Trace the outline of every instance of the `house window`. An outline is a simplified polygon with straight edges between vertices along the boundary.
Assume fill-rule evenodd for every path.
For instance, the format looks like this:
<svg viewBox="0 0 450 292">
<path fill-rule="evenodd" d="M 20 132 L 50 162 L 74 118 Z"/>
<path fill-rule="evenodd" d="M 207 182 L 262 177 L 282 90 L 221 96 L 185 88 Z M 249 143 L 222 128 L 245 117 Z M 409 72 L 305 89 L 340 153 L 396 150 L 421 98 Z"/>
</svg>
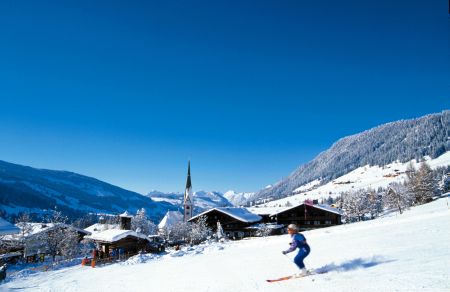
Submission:
<svg viewBox="0 0 450 292">
<path fill-rule="evenodd" d="M 311 224 L 310 221 L 305 221 L 305 225 L 310 225 Z"/>
<path fill-rule="evenodd" d="M 325 224 L 330 225 L 332 224 L 331 221 L 332 220 L 327 220 L 326 219 Z"/>
<path fill-rule="evenodd" d="M 314 225 L 320 225 L 320 221 L 314 221 Z"/>
</svg>

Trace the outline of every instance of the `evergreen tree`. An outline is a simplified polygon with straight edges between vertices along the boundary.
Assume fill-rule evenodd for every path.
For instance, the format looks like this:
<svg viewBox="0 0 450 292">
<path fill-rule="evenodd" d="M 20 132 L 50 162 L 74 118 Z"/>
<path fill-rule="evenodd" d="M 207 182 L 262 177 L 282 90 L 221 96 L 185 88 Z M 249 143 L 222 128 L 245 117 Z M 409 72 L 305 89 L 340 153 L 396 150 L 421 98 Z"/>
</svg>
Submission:
<svg viewBox="0 0 450 292">
<path fill-rule="evenodd" d="M 136 216 L 133 217 L 131 222 L 132 228 L 132 230 L 142 233 L 146 235 L 156 234 L 157 230 L 157 228 L 155 224 L 149 220 L 146 214 L 146 212 L 144 208 L 142 208 L 137 211 Z"/>
</svg>

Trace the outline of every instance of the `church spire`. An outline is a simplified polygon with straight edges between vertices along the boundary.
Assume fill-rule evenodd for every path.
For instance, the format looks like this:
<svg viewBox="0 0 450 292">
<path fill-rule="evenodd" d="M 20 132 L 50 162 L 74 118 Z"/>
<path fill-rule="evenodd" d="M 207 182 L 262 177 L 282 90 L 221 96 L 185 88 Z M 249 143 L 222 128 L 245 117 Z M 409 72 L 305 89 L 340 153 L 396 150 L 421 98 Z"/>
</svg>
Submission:
<svg viewBox="0 0 450 292">
<path fill-rule="evenodd" d="M 193 207 L 193 203 L 192 196 L 193 196 L 192 191 L 192 187 L 190 171 L 190 161 L 188 161 L 188 171 L 186 185 L 184 197 L 184 220 L 185 222 L 192 218 Z"/>
</svg>

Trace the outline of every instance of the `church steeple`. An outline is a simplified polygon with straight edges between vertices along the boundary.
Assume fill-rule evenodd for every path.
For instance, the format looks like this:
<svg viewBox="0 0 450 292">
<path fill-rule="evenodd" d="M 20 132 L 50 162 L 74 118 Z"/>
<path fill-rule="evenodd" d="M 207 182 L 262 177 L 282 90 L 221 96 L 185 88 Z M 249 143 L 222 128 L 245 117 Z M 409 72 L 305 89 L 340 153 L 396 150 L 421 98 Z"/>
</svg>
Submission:
<svg viewBox="0 0 450 292">
<path fill-rule="evenodd" d="M 184 221 L 187 222 L 192 216 L 193 207 L 193 203 L 192 196 L 193 198 L 190 170 L 190 160 L 188 163 L 188 171 L 186 185 L 184 197 Z"/>
</svg>

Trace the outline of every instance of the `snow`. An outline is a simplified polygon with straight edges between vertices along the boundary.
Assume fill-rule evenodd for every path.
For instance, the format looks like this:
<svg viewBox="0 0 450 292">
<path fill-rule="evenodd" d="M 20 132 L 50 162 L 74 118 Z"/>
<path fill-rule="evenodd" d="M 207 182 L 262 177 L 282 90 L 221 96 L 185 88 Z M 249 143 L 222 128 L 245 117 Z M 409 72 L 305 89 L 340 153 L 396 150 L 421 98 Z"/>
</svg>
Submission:
<svg viewBox="0 0 450 292">
<path fill-rule="evenodd" d="M 12 275 L 8 281 L 0 287 L 2 291 L 20 290 L 25 291 L 144 291 L 173 292 L 177 291 L 216 292 L 263 291 L 268 292 L 303 291 L 327 292 L 337 291 L 450 291 L 450 275 L 447 270 L 450 265 L 450 219 L 449 198 L 445 197 L 425 205 L 412 208 L 401 215 L 393 213 L 374 220 L 313 230 L 304 233 L 312 249 L 311 254 L 304 260 L 308 268 L 314 268 L 324 273 L 277 283 L 266 283 L 266 279 L 279 277 L 295 273 L 299 270 L 292 262 L 295 254 L 282 255 L 281 251 L 285 249 L 290 241 L 289 235 L 247 239 L 234 242 L 208 244 L 187 248 L 159 256 L 141 255 L 131 258 L 126 262 L 92 268 L 79 265 L 54 271 L 40 272 L 31 275 L 23 274 Z"/>
<path fill-rule="evenodd" d="M 130 230 L 113 229 L 109 229 L 101 232 L 95 233 L 89 236 L 85 236 L 86 239 L 90 239 L 95 240 L 106 242 L 115 242 L 128 236 L 139 237 L 137 238 L 147 239 L 147 237 L 143 234 Z"/>
<path fill-rule="evenodd" d="M 261 216 L 252 213 L 246 209 L 245 208 L 231 207 L 217 207 L 219 208 L 214 208 L 197 215 L 190 219 L 191 220 L 202 216 L 214 210 L 216 210 L 227 215 L 236 219 L 243 222 L 251 223 L 260 221 L 262 219 Z"/>
<path fill-rule="evenodd" d="M 4 235 L 11 234 L 19 233 L 20 229 L 14 225 L 5 220 L 1 218 L 0 219 L 0 235 Z"/>
<path fill-rule="evenodd" d="M 96 223 L 92 225 L 84 229 L 84 230 L 89 232 L 93 234 L 94 233 L 98 233 L 106 230 L 113 229 L 118 229 L 120 225 L 116 224 L 109 224 L 105 223 L 105 224 L 100 223 Z"/>
<path fill-rule="evenodd" d="M 409 162 L 406 163 L 394 162 L 383 167 L 367 165 L 356 169 L 324 185 L 317 187 L 317 180 L 305 185 L 301 186 L 294 191 L 294 195 L 283 199 L 271 201 L 260 206 L 265 207 L 285 206 L 288 201 L 293 205 L 297 205 L 304 202 L 305 199 L 315 199 L 328 198 L 328 196 L 335 197 L 342 193 L 371 188 L 377 190 L 378 187 L 386 188 L 391 182 L 397 182 L 401 183 L 405 181 L 406 177 L 406 172 Z M 438 167 L 450 165 L 450 151 L 448 151 L 435 159 L 431 159 L 428 157 L 424 157 L 427 164 L 434 170 Z M 417 163 L 413 159 L 412 162 L 416 169 L 420 168 L 421 162 Z M 302 191 L 306 189 L 310 189 L 307 191 Z M 309 187 L 314 186 L 313 189 Z"/>
<path fill-rule="evenodd" d="M 168 211 L 164 217 L 158 225 L 158 228 L 161 229 L 167 228 L 173 226 L 177 225 L 176 224 L 184 221 L 184 216 L 178 211 Z"/>
<path fill-rule="evenodd" d="M 20 233 L 21 234 L 13 234 L 4 236 L 3 239 L 8 240 L 21 240 L 23 236 L 28 237 L 33 236 L 40 233 L 49 231 L 50 230 L 59 227 L 65 228 L 69 228 L 81 233 L 85 234 L 89 234 L 92 233 L 86 230 L 80 229 L 67 224 L 61 223 L 39 223 L 31 222 L 27 224 L 27 228 L 29 228 L 25 234 L 22 234 L 21 230 L 23 230 L 19 227 L 17 227 Z"/>
</svg>

